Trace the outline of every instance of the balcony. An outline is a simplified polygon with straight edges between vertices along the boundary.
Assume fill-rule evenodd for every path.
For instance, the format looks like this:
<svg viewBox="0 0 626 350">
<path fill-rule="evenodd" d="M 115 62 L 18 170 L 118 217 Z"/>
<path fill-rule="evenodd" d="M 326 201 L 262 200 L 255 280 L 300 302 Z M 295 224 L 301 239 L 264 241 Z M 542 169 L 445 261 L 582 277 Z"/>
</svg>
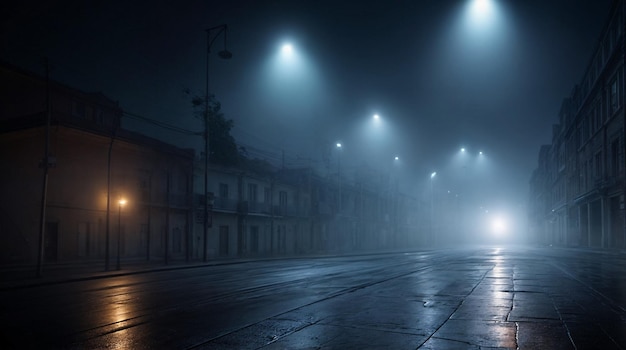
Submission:
<svg viewBox="0 0 626 350">
<path fill-rule="evenodd" d="M 268 203 L 262 202 L 248 202 L 248 213 L 253 214 L 259 214 L 270 215 L 270 206 Z"/>
<path fill-rule="evenodd" d="M 278 216 L 289 217 L 294 217 L 299 216 L 299 212 L 297 207 L 296 206 L 284 205 L 283 206 L 279 205 L 278 206 L 274 206 L 274 215 Z"/>
<path fill-rule="evenodd" d="M 224 211 L 234 212 L 238 211 L 238 202 L 236 199 L 217 197 L 213 199 L 213 210 Z"/>
</svg>

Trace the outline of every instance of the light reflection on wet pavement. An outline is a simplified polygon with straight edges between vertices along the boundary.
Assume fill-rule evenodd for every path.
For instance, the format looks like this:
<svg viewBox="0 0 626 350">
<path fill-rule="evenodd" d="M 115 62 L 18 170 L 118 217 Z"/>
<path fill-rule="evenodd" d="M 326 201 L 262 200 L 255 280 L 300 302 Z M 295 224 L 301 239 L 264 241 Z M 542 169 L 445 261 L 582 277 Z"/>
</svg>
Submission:
<svg viewBox="0 0 626 350">
<path fill-rule="evenodd" d="M 129 349 L 165 348 L 170 349 L 308 349 L 570 349 L 579 348 L 624 349 L 626 345 L 626 254 L 545 248 L 482 248 L 442 250 L 405 253 L 260 261 L 138 274 L 33 287 L 1 289 L 2 348 L 104 348 Z"/>
</svg>

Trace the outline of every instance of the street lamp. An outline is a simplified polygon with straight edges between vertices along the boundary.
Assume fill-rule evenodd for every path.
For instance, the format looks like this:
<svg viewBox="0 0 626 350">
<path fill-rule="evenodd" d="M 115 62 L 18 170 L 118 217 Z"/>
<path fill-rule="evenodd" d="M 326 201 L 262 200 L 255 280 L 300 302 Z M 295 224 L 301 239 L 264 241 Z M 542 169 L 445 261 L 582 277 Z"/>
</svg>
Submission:
<svg viewBox="0 0 626 350">
<path fill-rule="evenodd" d="M 398 247 L 401 237 L 399 230 L 399 188 L 400 176 L 399 172 L 400 162 L 400 157 L 396 155 L 393 159 L 393 164 L 391 174 L 391 182 L 390 186 L 392 186 L 391 191 L 391 200 L 393 220 L 393 230 L 394 246 Z"/>
<path fill-rule="evenodd" d="M 430 226 L 430 232 L 431 240 L 434 244 L 435 242 L 434 229 L 434 187 L 433 183 L 435 178 L 437 174 L 437 172 L 436 171 L 431 173 L 430 178 L 430 189 L 431 205 Z"/>
<path fill-rule="evenodd" d="M 341 187 L 341 156 L 342 144 L 340 142 L 336 143 L 337 152 L 338 156 L 338 196 L 338 210 L 340 214 L 342 209 Z"/>
<path fill-rule="evenodd" d="M 118 227 L 117 248 L 117 252 L 116 269 L 119 270 L 121 269 L 120 259 L 121 247 L 121 215 L 122 207 L 126 204 L 126 200 L 122 198 L 118 202 L 119 207 L 118 216 Z"/>
<path fill-rule="evenodd" d="M 227 37 L 227 26 L 224 24 L 207 29 L 206 28 L 207 40 L 206 69 L 205 102 L 205 113 L 204 117 L 205 123 L 205 128 L 204 132 L 205 140 L 205 161 L 204 184 L 204 192 L 203 239 L 203 261 L 207 261 L 208 216 L 209 211 L 208 194 L 208 169 L 210 154 L 209 143 L 209 131 L 210 115 L 209 100 L 210 96 L 209 89 L 209 61 L 212 45 L 219 35 L 223 33 L 224 41 L 224 47 L 222 51 L 218 52 L 218 56 L 223 59 L 228 59 L 232 58 L 232 53 L 226 49 Z M 211 31 L 218 31 L 215 35 L 211 37 Z"/>
</svg>

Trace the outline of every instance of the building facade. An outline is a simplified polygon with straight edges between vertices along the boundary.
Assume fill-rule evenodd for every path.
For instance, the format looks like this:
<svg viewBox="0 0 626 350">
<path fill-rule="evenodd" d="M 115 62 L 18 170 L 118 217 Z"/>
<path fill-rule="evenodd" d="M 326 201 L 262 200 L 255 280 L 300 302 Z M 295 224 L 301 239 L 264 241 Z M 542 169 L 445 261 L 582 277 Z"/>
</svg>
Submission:
<svg viewBox="0 0 626 350">
<path fill-rule="evenodd" d="M 601 34 L 599 43 L 580 82 L 563 102 L 559 114 L 559 123 L 553 127 L 552 143 L 541 147 L 537 167 L 530 181 L 529 221 L 537 244 L 626 249 L 626 236 L 624 212 L 625 171 L 624 96 L 624 6 L 622 1 L 614 1 L 609 18 Z"/>
<path fill-rule="evenodd" d="M 4 165 L 0 176 L 0 229 L 0 262 L 36 262 L 40 253 L 40 237 L 44 238 L 44 259 L 49 262 L 81 260 L 105 261 L 112 266 L 117 261 L 132 259 L 163 260 L 188 258 L 191 239 L 193 151 L 179 148 L 120 128 L 122 112 L 117 103 L 100 94 L 85 93 L 54 82 L 48 82 L 32 74 L 7 65 L 1 65 L 0 70 L 2 108 L 0 112 L 0 159 Z M 44 161 L 47 157 L 49 166 L 46 174 Z"/>
<path fill-rule="evenodd" d="M 334 254 L 385 249 L 407 249 L 424 243 L 421 218 L 415 199 L 399 192 L 398 186 L 379 174 L 368 174 L 350 181 L 347 177 L 319 176 L 312 168 L 289 169 L 258 166 L 259 160 L 245 160 L 234 168 L 209 163 L 206 192 L 204 186 L 204 156 L 122 128 L 124 112 L 116 103 L 100 93 L 86 93 L 5 64 L 0 64 L 0 98 L 4 103 L 0 104 L 0 157 L 3 167 L 0 178 L 0 264 L 31 264 L 37 262 L 41 253 L 40 240 L 43 236 L 43 253 L 45 263 L 89 261 L 112 269 L 131 261 L 151 261 L 161 263 L 240 257 L 290 256 L 302 254 Z M 205 207 L 207 211 L 207 227 L 205 231 Z"/>
</svg>

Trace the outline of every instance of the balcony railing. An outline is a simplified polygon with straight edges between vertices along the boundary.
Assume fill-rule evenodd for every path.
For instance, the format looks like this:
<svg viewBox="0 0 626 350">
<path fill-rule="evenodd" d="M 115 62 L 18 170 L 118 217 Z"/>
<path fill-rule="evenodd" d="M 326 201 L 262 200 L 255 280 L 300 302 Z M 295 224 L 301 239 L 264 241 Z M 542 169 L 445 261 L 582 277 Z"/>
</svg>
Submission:
<svg viewBox="0 0 626 350">
<path fill-rule="evenodd" d="M 229 198 L 216 197 L 213 201 L 213 206 L 214 210 L 235 211 L 237 211 L 238 207 L 238 200 Z"/>
</svg>

